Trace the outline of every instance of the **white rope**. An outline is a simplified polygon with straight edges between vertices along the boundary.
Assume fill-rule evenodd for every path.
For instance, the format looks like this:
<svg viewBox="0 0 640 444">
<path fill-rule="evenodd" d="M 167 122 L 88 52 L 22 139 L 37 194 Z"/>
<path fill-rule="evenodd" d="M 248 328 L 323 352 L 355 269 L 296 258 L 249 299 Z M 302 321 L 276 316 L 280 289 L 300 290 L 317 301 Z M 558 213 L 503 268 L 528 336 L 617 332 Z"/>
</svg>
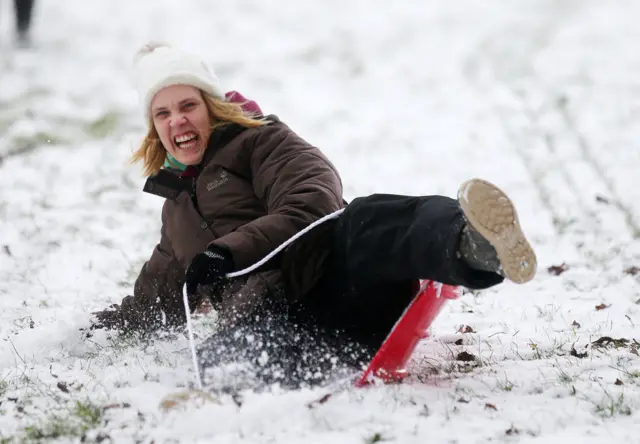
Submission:
<svg viewBox="0 0 640 444">
<path fill-rule="evenodd" d="M 344 210 L 344 208 L 331 213 L 314 222 L 284 242 L 261 260 L 251 266 L 239 271 L 226 274 L 226 278 L 231 278 L 243 275 L 255 270 L 272 258 L 294 241 L 317 226 L 331 219 L 337 218 Z"/>
<path fill-rule="evenodd" d="M 311 224 L 284 242 L 262 259 L 254 264 L 244 269 L 234 272 L 225 274 L 225 278 L 231 278 L 250 273 L 264 264 L 297 239 L 317 226 L 329 220 L 337 218 L 344 210 L 343 208 L 321 218 Z M 198 364 L 190 313 L 186 282 L 183 288 L 183 300 L 186 317 L 189 343 L 192 356 L 193 365 L 196 375 L 197 384 L 199 389 L 203 389 L 203 383 Z"/>
<path fill-rule="evenodd" d="M 186 317 L 186 324 L 187 326 L 189 343 L 191 351 L 193 364 L 196 375 L 196 381 L 199 389 L 202 390 L 203 386 L 202 380 L 197 360 L 197 355 L 195 345 L 190 313 L 187 290 L 186 282 L 183 288 L 183 302 L 185 307 Z"/>
</svg>

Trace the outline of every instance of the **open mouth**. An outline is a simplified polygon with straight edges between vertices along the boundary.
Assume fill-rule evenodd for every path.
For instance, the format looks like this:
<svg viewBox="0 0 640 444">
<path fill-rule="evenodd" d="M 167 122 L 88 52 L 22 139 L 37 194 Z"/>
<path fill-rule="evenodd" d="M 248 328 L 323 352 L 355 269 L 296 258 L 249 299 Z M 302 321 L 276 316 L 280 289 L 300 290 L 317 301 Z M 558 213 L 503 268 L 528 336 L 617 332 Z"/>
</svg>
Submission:
<svg viewBox="0 0 640 444">
<path fill-rule="evenodd" d="M 183 150 L 189 149 L 194 147 L 199 139 L 199 136 L 194 132 L 190 132 L 174 137 L 174 142 L 176 146 L 180 149 L 185 149 Z"/>
</svg>

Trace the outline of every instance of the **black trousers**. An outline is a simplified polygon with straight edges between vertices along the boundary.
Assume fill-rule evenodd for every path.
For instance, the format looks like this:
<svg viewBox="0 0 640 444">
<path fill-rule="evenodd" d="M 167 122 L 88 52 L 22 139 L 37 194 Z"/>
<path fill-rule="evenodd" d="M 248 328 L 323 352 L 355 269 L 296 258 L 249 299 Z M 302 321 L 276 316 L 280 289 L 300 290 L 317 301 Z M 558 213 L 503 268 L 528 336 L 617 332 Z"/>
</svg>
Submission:
<svg viewBox="0 0 640 444">
<path fill-rule="evenodd" d="M 14 0 L 14 8 L 16 28 L 20 33 L 24 33 L 28 31 L 30 26 L 32 14 L 33 7 L 35 0 Z"/>
<path fill-rule="evenodd" d="M 304 383 L 317 384 L 327 381 L 347 367 L 363 366 L 373 355 L 416 294 L 418 279 L 428 279 L 447 284 L 478 288 L 486 288 L 501 282 L 503 278 L 497 274 L 471 269 L 457 254 L 460 235 L 465 221 L 457 201 L 443 196 L 414 197 L 378 194 L 353 200 L 328 232 L 330 237 L 317 244 L 331 249 L 323 276 L 309 295 L 285 309 L 269 309 L 257 314 L 253 322 L 223 330 L 204 343 L 200 350 L 201 367 L 211 370 L 231 367 L 237 369 L 235 373 L 223 372 L 213 376 L 214 381 L 226 380 L 224 388 L 245 384 L 255 387 L 275 381 L 292 388 Z M 237 371 L 239 361 L 245 366 L 242 372 Z"/>
<path fill-rule="evenodd" d="M 476 289 L 486 288 L 502 282 L 503 277 L 498 274 L 472 269 L 457 255 L 460 236 L 465 220 L 457 200 L 442 196 L 427 196 L 415 197 L 381 194 L 354 199 L 339 218 L 334 228 L 332 252 L 326 273 L 312 296 L 302 303 L 299 310 L 323 328 L 343 330 L 352 338 L 373 348 L 378 348 L 416 294 L 418 279 L 428 279 L 442 283 Z"/>
</svg>

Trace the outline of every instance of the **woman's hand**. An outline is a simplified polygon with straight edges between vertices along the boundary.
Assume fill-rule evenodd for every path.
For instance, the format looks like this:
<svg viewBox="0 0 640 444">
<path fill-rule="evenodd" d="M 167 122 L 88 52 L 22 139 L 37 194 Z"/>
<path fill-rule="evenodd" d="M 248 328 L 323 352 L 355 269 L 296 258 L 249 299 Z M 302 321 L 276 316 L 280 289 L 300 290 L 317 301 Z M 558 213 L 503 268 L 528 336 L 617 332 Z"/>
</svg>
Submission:
<svg viewBox="0 0 640 444">
<path fill-rule="evenodd" d="M 194 295 L 199 285 L 216 285 L 225 279 L 225 275 L 234 270 L 234 264 L 231 255 L 228 251 L 218 247 L 210 246 L 203 252 L 194 257 L 186 272 L 186 277 L 187 295 Z"/>
</svg>

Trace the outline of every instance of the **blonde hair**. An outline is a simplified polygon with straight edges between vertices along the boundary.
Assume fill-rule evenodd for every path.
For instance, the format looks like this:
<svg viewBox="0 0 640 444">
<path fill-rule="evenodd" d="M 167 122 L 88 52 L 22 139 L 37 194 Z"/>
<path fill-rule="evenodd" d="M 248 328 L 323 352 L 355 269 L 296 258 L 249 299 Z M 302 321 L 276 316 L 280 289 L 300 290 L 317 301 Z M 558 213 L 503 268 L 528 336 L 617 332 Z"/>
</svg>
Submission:
<svg viewBox="0 0 640 444">
<path fill-rule="evenodd" d="M 257 118 L 243 110 L 242 103 L 228 102 L 219 99 L 201 91 L 202 98 L 210 116 L 211 124 L 211 131 L 221 126 L 235 123 L 248 128 L 252 128 L 262 126 L 268 122 L 263 118 Z M 130 160 L 131 163 L 143 162 L 143 171 L 145 176 L 150 176 L 156 174 L 163 166 L 167 158 L 167 152 L 160 139 L 156 130 L 152 117 L 150 117 L 148 133 L 143 140 L 140 147 L 134 152 Z"/>
</svg>

